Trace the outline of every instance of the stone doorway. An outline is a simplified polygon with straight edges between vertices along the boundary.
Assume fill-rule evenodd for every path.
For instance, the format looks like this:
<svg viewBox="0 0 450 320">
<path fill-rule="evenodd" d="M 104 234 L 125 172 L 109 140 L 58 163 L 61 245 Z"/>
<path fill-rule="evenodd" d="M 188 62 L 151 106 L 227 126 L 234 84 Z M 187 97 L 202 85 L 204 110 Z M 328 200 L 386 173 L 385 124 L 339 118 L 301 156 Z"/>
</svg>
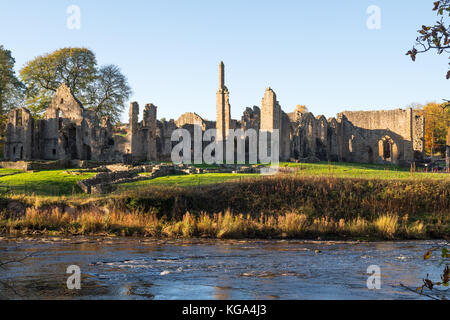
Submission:
<svg viewBox="0 0 450 320">
<path fill-rule="evenodd" d="M 83 160 L 92 160 L 92 152 L 91 147 L 85 144 L 83 146 Z"/>
<path fill-rule="evenodd" d="M 370 147 L 368 147 L 368 162 L 369 164 L 373 164 L 374 162 L 374 156 L 373 149 Z"/>
<path fill-rule="evenodd" d="M 397 145 L 390 136 L 384 136 L 379 142 L 379 155 L 382 160 L 386 162 L 391 162 L 389 163 L 397 164 L 398 162 L 398 149 Z"/>
<path fill-rule="evenodd" d="M 77 132 L 76 127 L 72 124 L 62 129 L 61 128 L 63 140 L 63 148 L 66 158 L 73 159 L 79 159 L 77 149 Z"/>
</svg>

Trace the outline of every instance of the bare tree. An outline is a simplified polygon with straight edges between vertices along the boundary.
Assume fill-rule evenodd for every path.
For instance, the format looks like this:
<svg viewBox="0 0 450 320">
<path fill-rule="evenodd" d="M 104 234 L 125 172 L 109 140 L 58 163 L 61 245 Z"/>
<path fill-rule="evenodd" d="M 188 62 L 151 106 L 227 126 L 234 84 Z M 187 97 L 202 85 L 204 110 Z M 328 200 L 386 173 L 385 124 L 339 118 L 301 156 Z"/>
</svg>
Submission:
<svg viewBox="0 0 450 320">
<path fill-rule="evenodd" d="M 423 25 L 421 29 L 418 31 L 420 35 L 416 40 L 416 45 L 405 54 L 410 56 L 413 61 L 415 61 L 417 54 L 424 53 L 430 51 L 436 50 L 439 55 L 447 53 L 450 53 L 450 25 L 447 20 L 450 16 L 450 0 L 441 0 L 434 2 L 434 9 L 432 10 L 437 12 L 439 19 L 435 24 L 431 26 Z M 445 78 L 450 79 L 450 71 L 449 69 Z"/>
</svg>

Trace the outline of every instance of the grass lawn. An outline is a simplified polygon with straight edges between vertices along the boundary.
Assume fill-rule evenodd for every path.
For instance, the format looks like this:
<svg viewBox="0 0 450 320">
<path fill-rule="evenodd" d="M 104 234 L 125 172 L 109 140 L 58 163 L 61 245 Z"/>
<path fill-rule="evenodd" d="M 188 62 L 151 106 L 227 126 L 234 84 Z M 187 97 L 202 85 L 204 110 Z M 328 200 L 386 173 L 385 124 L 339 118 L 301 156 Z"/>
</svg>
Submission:
<svg viewBox="0 0 450 320">
<path fill-rule="evenodd" d="M 160 186 L 162 185 L 167 186 L 181 186 L 185 187 L 203 185 L 213 184 L 242 179 L 259 177 L 259 174 L 239 174 L 217 173 L 211 174 L 187 175 L 161 177 L 150 180 L 139 181 L 130 183 L 122 184 L 120 189 L 137 188 L 143 186 L 157 185 Z"/>
<path fill-rule="evenodd" d="M 22 170 L 12 169 L 8 169 L 0 168 L 0 177 L 1 177 L 14 174 L 18 173 L 22 173 L 23 172 Z"/>
<path fill-rule="evenodd" d="M 280 167 L 297 168 L 296 174 L 308 176 L 330 176 L 348 178 L 386 179 L 450 179 L 450 174 L 440 173 L 436 173 L 416 172 L 411 174 L 410 169 L 393 165 L 358 164 L 356 163 L 332 163 L 322 162 L 317 164 L 293 163 L 280 163 Z"/>
<path fill-rule="evenodd" d="M 43 171 L 34 173 L 11 169 L 0 169 L 0 195 L 5 194 L 47 196 L 69 196 L 73 194 L 81 195 L 81 191 L 77 185 L 77 181 L 93 177 L 96 173 L 83 173 L 79 175 L 66 174 L 66 170 Z M 389 180 L 393 179 L 408 180 L 446 180 L 450 179 L 450 174 L 439 174 L 419 172 L 412 174 L 409 169 L 396 166 L 347 163 L 335 163 L 329 164 L 323 161 L 322 163 L 312 164 L 280 163 L 281 168 L 286 167 L 296 169 L 292 174 L 302 176 L 330 176 L 340 178 L 359 178 Z M 192 175 L 170 176 L 119 185 L 119 191 L 128 190 L 148 186 L 175 186 L 188 187 L 221 183 L 236 180 L 259 177 L 261 175 L 255 174 L 207 173 L 209 174 Z M 215 166 L 206 166 L 212 168 Z"/>
<path fill-rule="evenodd" d="M 21 173 L 5 177 L 9 170 L 0 170 L 0 225 L 0 234 L 28 234 L 54 232 L 65 234 L 105 234 L 175 238 L 179 237 L 246 238 L 313 238 L 320 237 L 392 239 L 440 238 L 449 234 L 450 174 L 417 173 L 412 176 L 408 169 L 392 166 L 339 163 L 298 164 L 282 163 L 280 167 L 293 167 L 295 171 L 284 170 L 281 174 L 268 178 L 258 179 L 259 174 L 234 174 L 214 173 L 191 175 L 170 176 L 124 184 L 114 194 L 100 195 L 89 195 L 82 193 L 76 185 L 77 181 L 91 177 L 95 173 L 68 174 L 63 170 Z M 10 200 L 26 204 L 29 210 L 25 217 L 11 217 L 6 209 Z M 219 188 L 214 185 L 234 180 L 241 183 L 222 184 Z M 61 204 L 71 209 L 61 209 Z"/>
<path fill-rule="evenodd" d="M 330 176 L 340 178 L 359 178 L 388 180 L 395 179 L 406 180 L 411 179 L 415 180 L 426 179 L 441 180 L 450 179 L 450 174 L 441 174 L 418 172 L 412 174 L 408 168 L 391 165 L 357 164 L 353 163 L 335 163 L 329 164 L 323 161 L 322 163 L 312 164 L 280 163 L 280 168 L 286 167 L 296 169 L 293 175 L 308 176 Z M 213 184 L 248 178 L 256 178 L 261 176 L 258 174 L 234 174 L 212 173 L 207 174 L 174 176 L 162 177 L 151 180 L 147 180 L 124 184 L 119 187 L 121 191 L 128 189 L 138 188 L 148 186 L 179 186 L 186 187 Z M 210 169 L 218 166 L 206 166 Z"/>
<path fill-rule="evenodd" d="M 77 185 L 77 181 L 89 178 L 95 175 L 94 173 L 83 173 L 79 175 L 73 175 L 65 173 L 67 170 L 42 171 L 40 172 L 26 172 L 8 176 L 5 176 L 6 172 L 9 172 L 9 169 L 0 169 L 0 194 L 22 194 L 29 195 L 34 194 L 38 196 L 52 196 L 69 195 L 73 193 L 78 193 L 81 191 Z"/>
</svg>

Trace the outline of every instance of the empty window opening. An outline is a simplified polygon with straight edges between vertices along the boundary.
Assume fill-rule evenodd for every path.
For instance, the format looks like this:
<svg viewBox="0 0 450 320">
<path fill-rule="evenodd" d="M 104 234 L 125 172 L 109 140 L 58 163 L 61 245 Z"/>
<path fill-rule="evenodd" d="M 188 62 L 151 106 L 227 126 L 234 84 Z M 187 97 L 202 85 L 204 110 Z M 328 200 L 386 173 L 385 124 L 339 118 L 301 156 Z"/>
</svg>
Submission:
<svg viewBox="0 0 450 320">
<path fill-rule="evenodd" d="M 386 141 L 383 142 L 383 155 L 385 159 L 387 159 L 391 158 L 391 146 L 390 142 L 386 140 Z"/>
<path fill-rule="evenodd" d="M 22 120 L 22 110 L 18 110 L 16 120 L 16 124 L 19 128 L 20 127 L 23 125 Z"/>
</svg>

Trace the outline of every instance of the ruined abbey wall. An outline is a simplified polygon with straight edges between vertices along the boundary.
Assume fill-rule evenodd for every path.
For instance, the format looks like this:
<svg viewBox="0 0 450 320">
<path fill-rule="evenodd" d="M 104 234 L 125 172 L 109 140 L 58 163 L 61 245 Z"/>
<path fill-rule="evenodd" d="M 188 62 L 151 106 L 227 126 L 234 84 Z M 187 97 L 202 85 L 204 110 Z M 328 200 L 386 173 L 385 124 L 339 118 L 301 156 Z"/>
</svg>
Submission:
<svg viewBox="0 0 450 320">
<path fill-rule="evenodd" d="M 395 110 L 379 111 L 344 112 L 338 115 L 338 117 L 346 118 L 353 126 L 358 136 L 354 138 L 354 149 L 351 153 L 351 158 L 359 159 L 364 156 L 366 152 L 373 153 L 374 162 L 385 162 L 387 158 L 391 158 L 393 163 L 412 162 L 424 152 L 425 119 L 412 109 L 410 108 L 406 110 L 399 109 Z M 353 138 L 347 134 L 346 139 Z M 393 150 L 386 150 L 389 148 Z"/>
<path fill-rule="evenodd" d="M 157 145 L 156 141 L 157 135 L 157 107 L 152 104 L 147 104 L 144 109 L 143 114 L 143 120 L 139 123 L 139 106 L 137 102 L 133 102 L 130 106 L 129 119 L 129 130 L 128 134 L 130 143 L 130 156 L 132 161 L 140 162 L 151 161 L 158 161 L 157 150 Z"/>
<path fill-rule="evenodd" d="M 10 161 L 29 160 L 79 160 L 116 161 L 121 160 L 121 155 L 115 148 L 115 144 L 112 135 L 112 126 L 107 118 L 99 119 L 93 111 L 84 109 L 81 104 L 73 95 L 68 87 L 64 83 L 56 92 L 45 114 L 43 119 L 35 121 L 27 109 L 16 109 L 9 113 L 8 119 L 5 148 L 5 159 Z"/>
<path fill-rule="evenodd" d="M 28 110 L 22 108 L 11 111 L 8 116 L 5 144 L 5 158 L 10 161 L 31 160 L 91 160 L 103 162 L 137 162 L 170 161 L 172 149 L 176 143 L 171 141 L 173 132 L 178 129 L 186 129 L 191 135 L 191 146 L 194 146 L 195 131 L 203 133 L 210 129 L 217 129 L 217 139 L 225 142 L 234 139 L 234 149 L 237 150 L 238 138 L 245 142 L 246 162 L 250 159 L 250 153 L 258 153 L 261 133 L 267 131 L 269 139 L 277 130 L 279 134 L 279 155 L 281 161 L 340 161 L 374 163 L 407 164 L 422 158 L 424 150 L 425 119 L 411 109 L 404 110 L 343 112 L 330 119 L 297 110 L 288 114 L 284 112 L 274 90 L 268 87 L 265 91 L 260 105 L 245 109 L 240 120 L 231 119 L 230 93 L 225 85 L 225 67 L 222 61 L 219 66 L 219 85 L 216 102 L 217 121 L 207 121 L 196 113 L 188 112 L 182 115 L 178 120 L 157 120 L 157 106 L 148 103 L 142 110 L 142 121 L 139 120 L 141 111 L 138 102 L 130 103 L 127 135 L 114 135 L 110 121 L 106 118 L 99 119 L 93 111 L 84 108 L 64 83 L 56 92 L 43 119 L 35 121 Z M 249 136 L 245 135 L 227 138 L 229 129 L 256 130 L 258 150 L 249 150 Z M 201 142 L 204 149 L 209 143 Z M 272 150 L 268 142 L 268 154 Z"/>
<path fill-rule="evenodd" d="M 27 109 L 21 108 L 11 111 L 8 115 L 8 123 L 6 128 L 5 149 L 5 158 L 13 161 L 22 160 L 29 160 L 34 158 L 33 150 L 35 122 L 30 112 Z"/>
</svg>

